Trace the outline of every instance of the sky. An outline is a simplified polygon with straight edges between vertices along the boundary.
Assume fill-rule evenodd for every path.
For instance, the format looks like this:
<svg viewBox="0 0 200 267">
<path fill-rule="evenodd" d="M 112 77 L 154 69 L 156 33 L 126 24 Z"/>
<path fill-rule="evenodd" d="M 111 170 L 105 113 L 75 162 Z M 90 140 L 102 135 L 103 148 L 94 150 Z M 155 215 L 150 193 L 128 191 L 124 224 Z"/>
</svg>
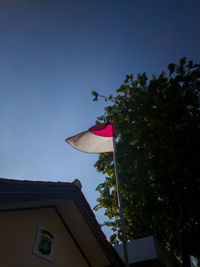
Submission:
<svg viewBox="0 0 200 267">
<path fill-rule="evenodd" d="M 96 102 L 92 101 L 91 91 L 94 90 L 104 95 L 115 94 L 115 90 L 119 88 L 127 74 L 145 72 L 150 78 L 153 73 L 157 75 L 171 63 L 177 63 L 180 58 L 185 56 L 199 63 L 200 55 L 200 0 L 195 0 L 75 0 L 0 0 L 0 177 L 4 178 L 30 180 L 71 182 L 75 179 L 79 179 L 82 184 L 82 190 L 92 209 L 99 195 L 95 188 L 104 181 L 104 176 L 98 173 L 93 166 L 98 159 L 98 155 L 79 152 L 64 142 L 66 138 L 86 130 L 94 124 L 97 117 L 103 114 L 105 105 L 104 101 Z M 103 211 L 95 212 L 98 222 L 103 223 L 105 219 Z M 108 238 L 112 232 L 103 226 L 104 232 Z"/>
</svg>

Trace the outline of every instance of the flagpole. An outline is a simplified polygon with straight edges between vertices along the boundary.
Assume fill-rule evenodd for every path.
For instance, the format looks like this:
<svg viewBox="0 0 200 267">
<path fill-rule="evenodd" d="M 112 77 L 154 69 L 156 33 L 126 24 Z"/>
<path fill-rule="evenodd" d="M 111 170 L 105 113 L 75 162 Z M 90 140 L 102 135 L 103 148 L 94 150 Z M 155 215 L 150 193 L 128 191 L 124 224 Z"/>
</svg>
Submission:
<svg viewBox="0 0 200 267">
<path fill-rule="evenodd" d="M 122 201 L 121 197 L 120 188 L 120 184 L 118 175 L 117 160 L 116 151 L 116 147 L 115 136 L 113 136 L 113 146 L 114 148 L 113 155 L 115 170 L 116 181 L 117 191 L 118 204 L 120 212 L 121 228 L 122 232 L 123 244 L 124 257 L 125 261 L 125 266 L 128 267 L 129 267 L 128 253 L 127 246 L 127 241 L 125 229 L 125 225 L 123 211 Z"/>
</svg>

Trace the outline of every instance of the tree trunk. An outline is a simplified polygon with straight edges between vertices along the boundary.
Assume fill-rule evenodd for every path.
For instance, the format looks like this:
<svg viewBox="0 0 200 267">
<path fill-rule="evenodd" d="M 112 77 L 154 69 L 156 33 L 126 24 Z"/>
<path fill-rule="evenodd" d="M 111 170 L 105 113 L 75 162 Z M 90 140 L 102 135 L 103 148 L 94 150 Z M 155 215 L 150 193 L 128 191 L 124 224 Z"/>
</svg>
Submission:
<svg viewBox="0 0 200 267">
<path fill-rule="evenodd" d="M 182 266 L 185 267 L 191 267 L 191 263 L 190 256 L 188 252 L 186 240 L 184 232 L 182 232 L 180 236 L 181 246 L 182 263 Z"/>
<path fill-rule="evenodd" d="M 185 267 L 191 267 L 191 265 L 190 256 L 185 254 L 183 255 L 182 256 L 182 264 L 183 262 L 182 266 Z"/>
</svg>

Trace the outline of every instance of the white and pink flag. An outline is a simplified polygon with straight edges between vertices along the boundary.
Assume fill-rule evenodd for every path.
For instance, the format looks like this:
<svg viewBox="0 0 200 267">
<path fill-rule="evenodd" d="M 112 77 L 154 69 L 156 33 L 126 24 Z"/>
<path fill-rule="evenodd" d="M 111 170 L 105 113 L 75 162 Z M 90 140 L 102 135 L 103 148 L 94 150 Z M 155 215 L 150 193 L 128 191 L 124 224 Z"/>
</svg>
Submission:
<svg viewBox="0 0 200 267">
<path fill-rule="evenodd" d="M 100 153 L 113 152 L 114 150 L 113 137 L 114 139 L 115 133 L 114 124 L 112 123 L 103 123 L 93 126 L 87 130 L 89 131 L 87 131 L 83 132 L 71 137 L 67 138 L 65 141 L 73 147 L 81 151 L 89 153 Z"/>
</svg>

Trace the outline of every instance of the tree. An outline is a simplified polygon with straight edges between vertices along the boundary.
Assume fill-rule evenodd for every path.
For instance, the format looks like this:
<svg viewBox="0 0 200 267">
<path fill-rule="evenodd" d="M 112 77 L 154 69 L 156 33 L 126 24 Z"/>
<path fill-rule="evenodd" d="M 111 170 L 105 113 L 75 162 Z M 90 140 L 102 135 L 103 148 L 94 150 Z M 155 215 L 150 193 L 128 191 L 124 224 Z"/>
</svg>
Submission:
<svg viewBox="0 0 200 267">
<path fill-rule="evenodd" d="M 127 234 L 128 239 L 132 240 L 146 236 L 152 235 L 164 243 L 166 247 L 175 255 L 181 257 L 184 266 L 190 266 L 190 256 L 200 259 L 200 203 L 200 181 L 199 177 L 200 165 L 200 143 L 199 139 L 200 133 L 200 65 L 182 58 L 178 64 L 168 64 L 168 74 L 163 71 L 157 78 L 154 74 L 149 81 L 146 73 L 138 74 L 135 80 L 133 75 L 127 75 L 125 80 L 118 90 L 116 96 L 111 95 L 108 97 L 102 96 L 93 90 L 94 102 L 101 96 L 109 104 L 104 108 L 105 113 L 97 119 L 97 123 L 106 121 L 110 119 L 115 123 L 116 133 L 119 176 L 120 180 Z M 96 188 L 100 193 L 95 210 L 105 207 L 105 214 L 109 220 L 104 224 L 111 227 L 114 233 L 109 240 L 114 244 L 122 240 L 120 225 L 119 212 L 117 206 L 116 186 L 112 153 L 100 154 L 98 161 L 95 164 L 96 169 L 105 175 L 105 181 Z"/>
</svg>

